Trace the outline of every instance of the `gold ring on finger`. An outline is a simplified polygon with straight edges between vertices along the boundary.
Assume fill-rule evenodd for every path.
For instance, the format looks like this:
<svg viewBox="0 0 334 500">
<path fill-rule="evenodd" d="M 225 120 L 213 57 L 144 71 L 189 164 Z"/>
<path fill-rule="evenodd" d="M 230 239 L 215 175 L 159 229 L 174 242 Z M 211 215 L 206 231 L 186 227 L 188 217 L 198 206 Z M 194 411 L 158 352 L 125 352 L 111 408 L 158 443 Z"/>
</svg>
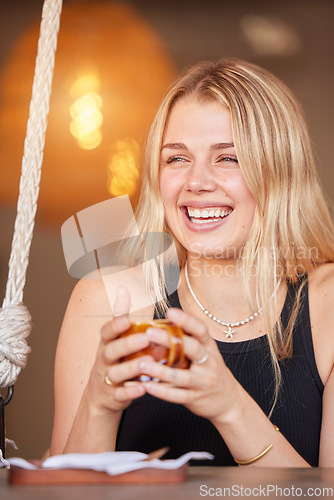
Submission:
<svg viewBox="0 0 334 500">
<path fill-rule="evenodd" d="M 104 380 L 106 384 L 110 386 L 114 385 L 112 381 L 109 379 L 108 375 L 105 375 Z"/>
</svg>

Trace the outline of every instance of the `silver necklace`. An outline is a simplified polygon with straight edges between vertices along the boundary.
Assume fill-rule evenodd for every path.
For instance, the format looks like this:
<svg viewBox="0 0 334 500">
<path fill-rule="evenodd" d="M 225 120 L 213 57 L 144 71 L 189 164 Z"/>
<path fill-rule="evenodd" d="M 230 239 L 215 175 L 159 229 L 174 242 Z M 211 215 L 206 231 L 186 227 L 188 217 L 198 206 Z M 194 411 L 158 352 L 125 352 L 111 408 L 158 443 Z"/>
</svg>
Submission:
<svg viewBox="0 0 334 500">
<path fill-rule="evenodd" d="M 190 284 L 188 273 L 187 262 L 186 260 L 185 269 L 185 276 L 187 285 L 190 292 L 195 301 L 205 314 L 211 319 L 217 323 L 228 328 L 228 330 L 224 330 L 225 335 L 226 333 L 226 338 L 230 338 L 232 339 L 235 332 L 234 328 L 247 324 L 258 316 L 263 308 L 262 306 L 258 311 L 254 313 L 249 317 L 242 321 L 237 322 L 233 323 L 229 322 L 225 322 L 219 319 L 208 311 L 201 303 L 198 299 L 193 290 Z M 280 284 L 280 279 L 270 299 L 271 300 L 278 289 Z"/>
</svg>

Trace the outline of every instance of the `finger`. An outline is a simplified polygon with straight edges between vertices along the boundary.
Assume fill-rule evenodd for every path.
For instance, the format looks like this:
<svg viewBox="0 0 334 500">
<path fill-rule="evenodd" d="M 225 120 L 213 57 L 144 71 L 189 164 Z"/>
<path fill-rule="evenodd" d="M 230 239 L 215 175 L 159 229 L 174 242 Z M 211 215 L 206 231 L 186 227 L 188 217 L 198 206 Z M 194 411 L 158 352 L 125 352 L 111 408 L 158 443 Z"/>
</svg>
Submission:
<svg viewBox="0 0 334 500">
<path fill-rule="evenodd" d="M 168 384 L 162 383 L 161 382 L 157 383 L 158 382 L 147 382 L 144 384 L 145 386 L 146 393 L 168 402 L 185 405 L 194 400 L 195 396 L 195 392 L 188 389 L 173 387 Z"/>
<path fill-rule="evenodd" d="M 179 325 L 183 330 L 199 340 L 200 342 L 204 343 L 212 341 L 205 324 L 193 316 L 186 313 L 180 309 L 176 308 L 170 308 L 167 312 L 168 319 L 174 323 Z"/>
<path fill-rule="evenodd" d="M 116 339 L 112 342 L 109 342 L 104 346 L 102 355 L 104 363 L 108 365 L 112 364 L 127 356 L 131 355 L 146 348 L 150 345 L 150 338 L 144 333 L 135 334 Z"/>
<path fill-rule="evenodd" d="M 126 287 L 122 286 L 119 286 L 116 293 L 116 298 L 115 300 L 113 313 L 115 318 L 121 316 L 129 314 L 131 303 L 130 295 Z"/>
<path fill-rule="evenodd" d="M 111 366 L 107 369 L 106 374 L 111 382 L 115 385 L 121 385 L 130 380 L 141 376 L 142 375 L 148 375 L 144 371 L 142 367 L 143 363 L 148 365 L 152 362 L 152 358 L 148 356 L 144 356 L 142 357 L 116 364 Z"/>
<path fill-rule="evenodd" d="M 197 339 L 186 334 L 184 334 L 183 337 L 184 355 L 191 361 L 197 361 L 203 358 L 204 354 L 211 348 L 204 345 Z M 170 336 L 166 330 L 153 328 L 149 328 L 146 332 L 147 336 L 150 338 L 152 343 L 160 345 L 169 348 L 170 346 Z"/>
<path fill-rule="evenodd" d="M 167 348 L 171 347 L 170 346 L 170 335 L 168 331 L 166 330 L 167 329 L 150 327 L 146 330 L 146 334 L 147 338 L 151 339 L 152 342 Z"/>
<path fill-rule="evenodd" d="M 193 388 L 198 386 L 192 372 L 188 369 L 184 369 L 172 368 L 162 364 L 156 362 L 148 357 L 144 357 L 140 360 L 139 367 L 143 374 L 147 375 L 152 379 L 157 379 L 162 382 L 170 384 L 174 386 L 187 388 L 191 387 Z M 202 376 L 200 380 L 202 382 Z"/>
<path fill-rule="evenodd" d="M 142 383 L 138 382 L 138 383 L 126 386 L 127 385 L 113 386 L 109 387 L 113 392 L 113 396 L 115 400 L 119 403 L 123 403 L 130 402 L 133 400 L 143 396 L 146 392 L 146 389 Z"/>
<path fill-rule="evenodd" d="M 120 286 L 117 290 L 116 295 L 114 306 L 114 319 L 104 325 L 101 330 L 101 337 L 103 342 L 106 343 L 115 338 L 125 331 L 130 328 L 131 323 L 128 315 L 130 308 L 131 303 L 130 298 L 129 292 L 124 286 Z"/>
<path fill-rule="evenodd" d="M 115 339 L 125 332 L 130 328 L 131 324 L 129 317 L 126 314 L 121 316 L 117 317 L 110 321 L 105 324 L 101 329 L 101 339 L 104 344 L 106 344 L 111 341 Z"/>
</svg>

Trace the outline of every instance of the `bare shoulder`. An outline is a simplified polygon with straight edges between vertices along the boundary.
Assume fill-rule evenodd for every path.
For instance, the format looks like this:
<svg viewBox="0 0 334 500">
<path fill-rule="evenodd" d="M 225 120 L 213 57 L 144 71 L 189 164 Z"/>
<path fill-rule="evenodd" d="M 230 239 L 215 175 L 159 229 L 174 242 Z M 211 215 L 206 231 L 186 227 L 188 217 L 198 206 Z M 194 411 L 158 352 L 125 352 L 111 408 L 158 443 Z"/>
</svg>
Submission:
<svg viewBox="0 0 334 500">
<path fill-rule="evenodd" d="M 63 368 L 64 365 L 73 367 L 83 361 L 89 366 L 92 364 L 98 344 L 100 340 L 100 331 L 103 325 L 112 319 L 112 310 L 105 289 L 102 279 L 83 278 L 79 281 L 74 288 L 67 306 L 59 336 L 56 360 L 56 366 Z"/>
<path fill-rule="evenodd" d="M 316 361 L 320 375 L 324 383 L 328 380 L 329 376 L 332 371 L 334 363 L 334 268 L 334 264 L 330 263 L 321 265 L 312 271 L 309 275 L 309 291 L 310 313 L 312 332 Z"/>
<path fill-rule="evenodd" d="M 109 302 L 104 283 L 101 277 L 97 278 L 92 278 L 89 276 L 80 280 L 79 280 L 73 290 L 69 301 L 68 308 L 73 312 L 83 312 L 87 314 L 102 314 L 112 315 L 112 310 Z"/>
<path fill-rule="evenodd" d="M 72 336 L 74 332 L 79 330 L 81 335 L 83 331 L 87 330 L 91 331 L 94 324 L 94 331 L 102 327 L 105 323 L 113 318 L 113 309 L 116 298 L 118 288 L 122 286 L 126 288 L 130 297 L 130 317 L 134 320 L 139 320 L 141 316 L 153 317 L 153 305 L 152 298 L 147 292 L 141 271 L 134 268 L 129 269 L 117 268 L 107 269 L 105 268 L 99 277 L 89 275 L 78 282 L 75 287 L 70 298 L 64 320 L 63 328 L 71 331 Z"/>
</svg>

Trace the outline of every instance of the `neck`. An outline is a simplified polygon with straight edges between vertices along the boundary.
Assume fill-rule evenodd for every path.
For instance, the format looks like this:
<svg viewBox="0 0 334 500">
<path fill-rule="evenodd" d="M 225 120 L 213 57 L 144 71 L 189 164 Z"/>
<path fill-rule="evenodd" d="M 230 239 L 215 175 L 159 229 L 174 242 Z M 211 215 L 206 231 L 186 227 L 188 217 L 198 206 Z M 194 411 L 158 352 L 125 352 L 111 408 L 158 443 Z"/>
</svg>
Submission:
<svg viewBox="0 0 334 500">
<path fill-rule="evenodd" d="M 188 285 L 184 271 L 183 276 L 184 291 L 190 300 L 189 303 L 197 302 L 197 307 L 200 305 L 215 316 L 223 318 L 227 322 L 234 322 L 247 317 L 258 311 L 263 304 L 255 304 L 251 305 L 246 297 L 242 268 L 242 264 L 240 260 L 233 260 L 194 258 L 190 256 L 187 261 L 188 277 Z M 247 284 L 252 298 L 256 296 L 256 276 L 254 275 Z"/>
<path fill-rule="evenodd" d="M 187 265 L 188 273 L 188 285 L 184 268 L 182 272 L 181 298 L 188 307 L 188 311 L 205 321 L 212 332 L 217 332 L 211 335 L 220 340 L 227 334 L 226 338 L 234 338 L 229 332 L 237 327 L 237 334 L 235 340 L 244 340 L 258 336 L 264 332 L 264 326 L 260 314 L 263 308 L 263 304 L 250 306 L 245 296 L 241 262 L 209 259 L 196 259 L 188 257 Z M 277 317 L 284 302 L 285 290 L 280 290 L 279 308 L 275 317 Z M 249 284 L 251 294 L 255 297 L 256 276 L 254 276 Z M 279 284 L 269 301 L 279 290 Z M 224 329 L 222 325 L 228 326 L 228 330 Z"/>
<path fill-rule="evenodd" d="M 243 282 L 242 265 L 241 260 L 215 259 L 208 259 L 201 257 L 199 258 L 188 255 L 187 261 L 188 273 L 191 283 L 194 283 L 195 289 L 209 289 L 217 287 L 221 289 L 228 289 L 229 293 L 243 293 Z M 254 287 L 255 285 L 255 278 L 254 281 Z"/>
</svg>

